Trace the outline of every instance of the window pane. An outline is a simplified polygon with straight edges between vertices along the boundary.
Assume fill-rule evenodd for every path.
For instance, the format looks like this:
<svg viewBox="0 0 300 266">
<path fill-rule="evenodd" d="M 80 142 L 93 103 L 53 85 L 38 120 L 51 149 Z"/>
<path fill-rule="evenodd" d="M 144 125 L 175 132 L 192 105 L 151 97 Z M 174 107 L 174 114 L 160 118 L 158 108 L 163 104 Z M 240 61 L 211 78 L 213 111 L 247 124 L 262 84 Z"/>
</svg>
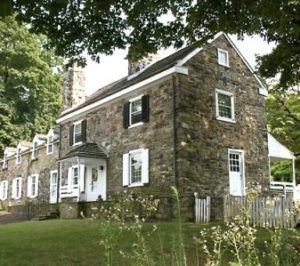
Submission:
<svg viewBox="0 0 300 266">
<path fill-rule="evenodd" d="M 77 167 L 75 168 L 73 168 L 73 185 L 77 185 L 78 183 L 79 172 Z"/>
<path fill-rule="evenodd" d="M 140 98 L 139 100 L 132 102 L 131 103 L 131 111 L 130 115 L 131 119 L 131 125 L 139 122 L 142 121 L 142 102 Z"/>
<path fill-rule="evenodd" d="M 219 112 L 219 116 L 227 118 L 232 118 L 232 113 L 231 100 L 231 96 L 222 94 L 218 94 L 218 102 Z"/>
<path fill-rule="evenodd" d="M 227 53 L 222 51 L 219 51 L 218 56 L 218 58 L 219 64 L 226 65 L 228 65 L 228 60 Z"/>
<path fill-rule="evenodd" d="M 81 134 L 82 132 L 81 123 L 74 125 L 74 143 L 80 142 L 81 140 L 82 134 Z"/>
<path fill-rule="evenodd" d="M 140 153 L 133 153 L 135 154 L 131 154 L 131 162 L 130 160 L 131 166 L 131 183 L 134 183 L 141 182 L 142 172 L 142 154 Z"/>
<path fill-rule="evenodd" d="M 230 163 L 230 171 L 233 172 L 240 172 L 240 165 L 239 154 L 236 154 L 232 153 L 229 155 Z"/>
</svg>

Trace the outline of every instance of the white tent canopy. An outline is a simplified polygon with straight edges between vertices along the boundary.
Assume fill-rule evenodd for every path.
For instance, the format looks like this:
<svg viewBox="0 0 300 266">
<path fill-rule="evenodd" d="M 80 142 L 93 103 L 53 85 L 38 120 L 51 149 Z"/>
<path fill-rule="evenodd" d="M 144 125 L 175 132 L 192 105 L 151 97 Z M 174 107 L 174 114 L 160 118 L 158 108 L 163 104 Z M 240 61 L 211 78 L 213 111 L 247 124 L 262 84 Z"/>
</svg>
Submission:
<svg viewBox="0 0 300 266">
<path fill-rule="evenodd" d="M 295 157 L 293 153 L 287 148 L 278 141 L 269 133 L 268 134 L 268 142 L 269 158 L 275 159 L 289 159 L 293 160 Z"/>
<path fill-rule="evenodd" d="M 269 133 L 268 132 L 268 137 L 269 165 L 269 169 L 271 169 L 271 162 L 271 161 L 280 160 L 292 160 L 292 177 L 293 181 L 291 182 L 273 181 L 273 179 L 271 175 L 271 170 L 270 171 L 270 181 L 271 189 L 278 190 L 283 190 L 284 195 L 286 196 L 286 192 L 290 191 L 291 193 L 292 191 L 295 199 L 295 196 L 294 189 L 296 185 L 295 174 L 295 157 L 293 153 L 287 148 L 278 141 Z"/>
</svg>

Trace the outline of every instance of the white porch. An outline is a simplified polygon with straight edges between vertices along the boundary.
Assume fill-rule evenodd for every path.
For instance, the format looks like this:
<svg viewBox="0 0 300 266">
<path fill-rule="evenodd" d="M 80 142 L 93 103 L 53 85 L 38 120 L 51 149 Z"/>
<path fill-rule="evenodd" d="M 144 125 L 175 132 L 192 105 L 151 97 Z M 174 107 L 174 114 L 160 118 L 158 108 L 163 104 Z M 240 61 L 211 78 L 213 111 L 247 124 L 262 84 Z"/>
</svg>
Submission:
<svg viewBox="0 0 300 266">
<path fill-rule="evenodd" d="M 269 161 L 269 165 L 270 173 L 269 171 L 270 181 L 270 186 L 271 190 L 277 191 L 283 193 L 285 197 L 288 193 L 292 193 L 293 195 L 294 200 L 300 200 L 300 191 L 298 187 L 298 190 L 296 186 L 295 167 L 295 157 L 293 153 L 287 148 L 278 141 L 269 133 L 268 134 L 268 139 Z M 280 161 L 281 160 L 290 160 L 291 162 L 292 178 L 291 176 L 292 181 L 291 182 L 279 181 L 274 181 L 274 178 L 272 177 L 271 170 L 271 163 L 276 161 Z"/>
<path fill-rule="evenodd" d="M 59 196 L 60 200 L 67 198 L 72 198 L 72 201 L 89 201 L 106 200 L 106 186 L 107 164 L 106 154 L 103 151 L 97 144 L 91 143 L 86 143 L 76 148 L 70 152 L 64 157 L 60 159 L 59 164 L 60 187 L 59 192 Z"/>
</svg>

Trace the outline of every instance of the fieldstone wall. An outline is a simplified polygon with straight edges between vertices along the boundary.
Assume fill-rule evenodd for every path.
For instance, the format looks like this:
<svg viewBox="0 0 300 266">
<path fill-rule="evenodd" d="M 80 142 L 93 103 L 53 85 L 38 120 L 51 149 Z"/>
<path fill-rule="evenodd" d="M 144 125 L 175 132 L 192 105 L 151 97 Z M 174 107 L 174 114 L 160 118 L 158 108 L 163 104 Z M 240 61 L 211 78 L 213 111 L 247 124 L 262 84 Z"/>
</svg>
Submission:
<svg viewBox="0 0 300 266">
<path fill-rule="evenodd" d="M 39 146 L 39 153 L 38 158 L 32 160 L 32 155 L 30 151 L 22 154 L 21 164 L 16 164 L 16 160 L 14 156 L 9 157 L 8 162 L 8 168 L 5 169 L 4 170 L 0 164 L 0 181 L 4 180 L 8 180 L 8 196 L 7 200 L 3 201 L 5 207 L 12 211 L 18 212 L 22 212 L 26 213 L 28 210 L 28 205 L 35 204 L 39 204 L 41 205 L 49 203 L 50 181 L 50 171 L 57 169 L 58 147 L 58 142 L 54 146 L 54 153 L 49 155 L 46 154 L 46 145 Z M 27 186 L 28 176 L 33 174 L 38 174 L 38 196 L 34 198 L 27 197 Z M 12 180 L 17 177 L 22 177 L 22 191 L 21 198 L 17 200 L 12 198 Z"/>
<path fill-rule="evenodd" d="M 174 140 L 173 85 L 172 77 L 158 84 L 133 93 L 112 103 L 108 104 L 95 112 L 88 114 L 85 118 L 87 121 L 87 141 L 97 143 L 103 146 L 106 150 L 109 156 L 107 167 L 107 195 L 126 190 L 130 192 L 139 192 L 170 197 L 171 192 L 170 187 L 175 185 L 174 170 Z M 123 154 L 127 153 L 131 150 L 139 149 L 140 148 L 145 148 L 149 149 L 149 183 L 141 187 L 123 187 L 122 182 L 122 165 Z M 150 103 L 150 113 L 149 122 L 142 125 L 126 129 L 123 128 L 123 105 L 130 99 L 143 94 L 148 94 Z M 61 138 L 61 154 L 62 156 L 71 149 L 74 148 L 69 146 L 69 127 L 74 121 L 62 125 Z"/>
<path fill-rule="evenodd" d="M 80 104 L 84 102 L 86 97 L 85 90 L 85 77 L 84 70 L 81 66 L 80 68 L 76 63 L 72 64 L 68 64 L 64 66 L 64 74 L 63 95 L 63 110 L 69 109 L 70 108 L 76 105 Z"/>
<path fill-rule="evenodd" d="M 183 215 L 187 220 L 194 220 L 194 192 L 198 192 L 201 197 L 212 196 L 212 216 L 217 219 L 223 219 L 223 208 L 222 197 L 229 193 L 228 149 L 239 149 L 245 151 L 245 168 L 246 182 L 256 181 L 265 186 L 268 182 L 267 136 L 265 102 L 264 97 L 258 94 L 259 84 L 241 59 L 225 38 L 221 36 L 186 63 L 189 72 L 188 76 L 177 74 L 143 89 L 134 92 L 121 99 L 110 102 L 96 111 L 78 119 L 87 119 L 87 141 L 98 143 L 106 149 L 109 156 L 107 167 L 107 189 L 108 201 L 110 195 L 121 191 L 138 192 L 153 194 L 163 199 L 164 204 L 161 213 L 166 213 L 170 218 L 174 213 L 174 203 L 171 199 L 170 186 L 177 186 L 180 193 Z M 149 148 L 149 170 L 150 182 L 142 187 L 122 187 L 122 158 L 123 154 L 139 148 Z M 128 129 L 123 129 L 123 104 L 129 100 L 142 94 L 148 94 L 150 99 L 150 122 Z M 224 122 L 216 119 L 215 89 L 225 90 L 234 93 L 235 103 L 235 123 Z M 69 126 L 75 121 L 71 121 L 62 125 L 61 140 L 61 152 L 62 156 L 74 147 L 69 147 Z M 229 67 L 219 66 L 217 56 L 217 47 L 229 51 Z"/>
<path fill-rule="evenodd" d="M 189 71 L 189 76 L 178 75 L 176 82 L 177 89 L 176 106 L 177 119 L 176 124 L 177 137 L 176 143 L 178 184 L 182 196 L 190 199 L 185 199 L 186 213 L 192 213 L 191 208 L 193 204 L 193 192 L 198 192 L 200 197 L 213 196 L 218 208 L 213 207 L 213 215 L 217 218 L 222 211 L 222 196 L 229 193 L 228 149 L 239 149 L 245 151 L 245 173 L 246 183 L 256 181 L 266 187 L 268 182 L 268 161 L 266 115 L 265 100 L 263 96 L 258 94 L 259 84 L 241 59 L 225 38 L 222 36 L 186 63 Z M 216 109 L 215 92 L 216 88 L 234 93 L 235 109 L 235 123 L 220 121 L 216 119 Z M 217 47 L 229 51 L 229 67 L 225 67 L 218 64 Z M 191 220 L 193 216 L 187 215 Z"/>
</svg>

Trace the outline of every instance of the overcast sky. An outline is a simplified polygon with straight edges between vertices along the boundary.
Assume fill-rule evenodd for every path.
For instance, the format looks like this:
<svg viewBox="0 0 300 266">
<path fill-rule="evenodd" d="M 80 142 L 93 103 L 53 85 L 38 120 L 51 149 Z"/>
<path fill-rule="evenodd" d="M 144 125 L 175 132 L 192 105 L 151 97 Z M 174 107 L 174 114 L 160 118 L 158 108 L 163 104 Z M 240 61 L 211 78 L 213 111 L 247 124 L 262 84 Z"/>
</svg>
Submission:
<svg viewBox="0 0 300 266">
<path fill-rule="evenodd" d="M 126 51 L 118 50 L 111 56 L 102 56 L 100 65 L 90 60 L 88 62 L 86 69 L 86 91 L 88 95 L 100 88 L 127 75 L 127 60 L 125 60 L 126 55 Z M 255 67 L 255 55 L 257 54 L 262 55 L 270 52 L 274 46 L 274 44 L 268 44 L 258 37 L 246 37 L 244 41 L 238 41 L 235 36 L 230 36 L 233 41 L 243 55 L 253 68 Z M 162 52 L 164 55 L 168 55 L 172 49 L 168 49 L 166 52 Z"/>
</svg>

